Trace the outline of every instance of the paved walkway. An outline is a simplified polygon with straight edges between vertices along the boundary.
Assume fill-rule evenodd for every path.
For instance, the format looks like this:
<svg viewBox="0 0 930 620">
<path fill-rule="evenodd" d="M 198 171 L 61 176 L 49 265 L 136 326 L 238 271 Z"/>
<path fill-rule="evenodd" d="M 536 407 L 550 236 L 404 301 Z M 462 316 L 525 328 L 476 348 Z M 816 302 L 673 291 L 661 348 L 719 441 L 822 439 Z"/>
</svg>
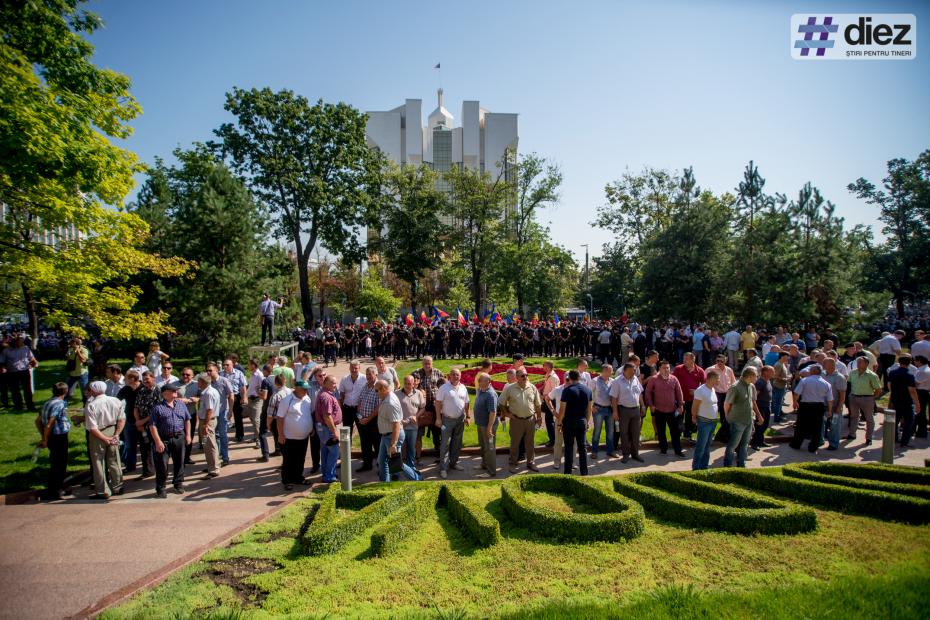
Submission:
<svg viewBox="0 0 930 620">
<path fill-rule="evenodd" d="M 250 443 L 230 444 L 232 464 L 222 470 L 221 477 L 207 481 L 201 473 L 203 458 L 198 451 L 193 456 L 198 465 L 187 467 L 187 493 L 161 500 L 154 497 L 154 480 L 127 479 L 125 495 L 103 504 L 86 499 L 90 489 L 75 489 L 75 497 L 52 503 L 0 506 L 0 595 L 0 618 L 59 618 L 81 615 L 117 600 L 140 587 L 148 586 L 300 496 L 305 489 L 286 494 L 279 482 L 276 459 L 264 464 L 257 461 L 258 452 Z M 845 460 L 853 462 L 877 462 L 881 456 L 880 435 L 871 447 L 864 447 L 864 438 L 835 452 L 822 451 L 816 456 L 792 450 L 784 443 L 750 454 L 749 467 L 778 465 L 807 460 Z M 643 450 L 644 463 L 621 464 L 618 459 L 602 460 L 589 473 L 599 475 L 656 469 L 690 470 L 690 458 L 660 455 L 656 449 Z M 896 454 L 896 463 L 921 466 L 930 453 L 929 440 L 914 440 L 914 448 Z M 480 471 L 477 456 L 462 456 L 463 471 L 450 471 L 449 480 L 471 479 Z M 432 457 L 424 456 L 422 470 L 428 479 L 438 479 L 438 472 Z M 552 472 L 552 454 L 543 454 L 536 460 L 541 472 Z M 374 472 L 355 474 L 355 485 L 376 480 Z M 507 455 L 497 456 L 501 479 L 507 475 Z M 712 466 L 722 465 L 723 447 L 713 449 Z M 349 370 L 343 361 L 329 371 L 340 377 Z"/>
</svg>

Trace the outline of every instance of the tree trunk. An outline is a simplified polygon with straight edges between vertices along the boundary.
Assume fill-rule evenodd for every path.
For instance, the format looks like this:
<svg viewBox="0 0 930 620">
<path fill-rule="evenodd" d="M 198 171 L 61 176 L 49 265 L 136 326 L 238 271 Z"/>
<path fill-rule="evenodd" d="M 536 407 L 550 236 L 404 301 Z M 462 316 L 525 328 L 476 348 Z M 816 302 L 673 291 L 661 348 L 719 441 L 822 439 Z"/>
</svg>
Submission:
<svg viewBox="0 0 930 620">
<path fill-rule="evenodd" d="M 304 329 L 313 329 L 314 313 L 312 301 L 312 292 L 310 289 L 307 269 L 308 265 L 309 253 L 306 257 L 302 253 L 298 252 L 298 270 L 300 293 L 301 308 L 304 319 Z"/>
<path fill-rule="evenodd" d="M 905 319 L 904 296 L 903 292 L 899 292 L 895 298 L 895 304 L 897 316 L 898 319 Z"/>
<path fill-rule="evenodd" d="M 28 319 L 28 328 L 29 334 L 32 340 L 32 345 L 34 349 L 38 344 L 38 325 L 36 307 L 35 301 L 30 289 L 23 283 L 22 288 L 26 312 Z"/>
</svg>

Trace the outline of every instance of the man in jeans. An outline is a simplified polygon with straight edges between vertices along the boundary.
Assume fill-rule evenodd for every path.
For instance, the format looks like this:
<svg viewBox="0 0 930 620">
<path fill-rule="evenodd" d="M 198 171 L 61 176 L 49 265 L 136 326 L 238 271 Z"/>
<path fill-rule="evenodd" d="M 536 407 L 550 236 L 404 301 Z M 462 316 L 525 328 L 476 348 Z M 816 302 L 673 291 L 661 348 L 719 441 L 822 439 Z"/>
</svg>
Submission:
<svg viewBox="0 0 930 620">
<path fill-rule="evenodd" d="M 717 393 L 715 389 L 720 376 L 717 370 L 712 368 L 706 372 L 705 383 L 695 391 L 691 414 L 693 423 L 697 429 L 697 437 L 693 455 L 692 470 L 698 470 L 707 469 L 709 464 L 710 448 L 718 418 Z"/>
<path fill-rule="evenodd" d="M 843 420 L 843 409 L 846 401 L 847 385 L 847 380 L 837 369 L 837 363 L 834 358 L 828 357 L 823 360 L 824 378 L 831 386 L 833 394 L 833 408 L 829 423 L 828 445 L 827 450 L 834 451 L 838 449 L 841 437 L 841 431 Z"/>
<path fill-rule="evenodd" d="M 437 416 L 436 426 L 441 426 L 440 468 L 440 477 L 445 479 L 449 468 L 460 471 L 465 469 L 458 462 L 459 455 L 462 444 L 464 427 L 470 424 L 469 397 L 466 387 L 460 382 L 461 374 L 458 369 L 452 369 L 448 376 L 449 381 L 440 388 L 436 394 L 435 401 Z"/>
<path fill-rule="evenodd" d="M 593 406 L 594 410 L 593 423 L 593 429 L 591 441 L 591 461 L 597 461 L 602 425 L 605 429 L 607 457 L 617 457 L 613 449 L 614 441 L 614 428 L 612 410 L 610 398 L 610 389 L 612 384 L 613 367 L 606 363 L 602 368 L 600 374 L 591 383 L 591 390 L 593 394 Z"/>
<path fill-rule="evenodd" d="M 376 417 L 379 402 L 375 384 L 376 380 L 376 369 L 372 366 L 368 366 L 365 372 L 366 384 L 360 389 L 356 421 L 359 431 L 362 462 L 362 466 L 355 471 L 361 473 L 373 469 L 373 461 L 376 456 L 375 452 L 380 442 L 380 437 L 377 430 Z"/>
<path fill-rule="evenodd" d="M 496 447 L 495 438 L 497 427 L 497 395 L 491 384 L 490 376 L 483 371 L 477 378 L 478 382 L 474 405 L 474 418 L 477 429 L 478 440 L 482 458 L 482 466 L 485 471 L 476 477 L 480 478 L 489 478 L 496 477 L 497 472 L 496 465 Z"/>
<path fill-rule="evenodd" d="M 328 483 L 337 482 L 336 468 L 339 457 L 339 433 L 338 428 L 342 423 L 342 410 L 333 392 L 337 386 L 335 376 L 327 375 L 324 380 L 322 388 L 317 394 L 314 409 L 314 418 L 316 430 L 320 441 L 322 482 Z"/>
<path fill-rule="evenodd" d="M 667 453 L 668 447 L 668 440 L 664 432 L 667 425 L 671 436 L 672 446 L 675 454 L 680 457 L 684 457 L 685 453 L 681 446 L 681 432 L 680 417 L 683 413 L 684 407 L 684 397 L 681 385 L 676 377 L 671 375 L 670 366 L 667 361 L 663 361 L 659 368 L 659 374 L 651 378 L 645 389 L 645 404 L 651 409 L 653 418 L 656 423 L 656 436 L 659 442 L 660 451 L 663 455 Z"/>
<path fill-rule="evenodd" d="M 400 453 L 404 440 L 404 431 L 402 427 L 403 413 L 399 399 L 394 393 L 391 385 L 384 379 L 378 379 L 375 385 L 376 392 L 381 401 L 378 407 L 377 426 L 380 437 L 380 442 L 378 458 L 378 473 L 380 482 L 388 482 L 392 479 L 389 466 L 390 456 Z"/>
<path fill-rule="evenodd" d="M 790 386 L 792 376 L 789 367 L 789 353 L 785 351 L 781 351 L 774 366 L 774 374 L 772 380 L 772 413 L 775 424 L 781 423 L 783 418 L 783 407 L 785 395 Z"/>
<path fill-rule="evenodd" d="M 728 392 L 724 405 L 726 417 L 730 425 L 730 437 L 725 450 L 724 466 L 729 467 L 733 465 L 734 449 L 736 453 L 736 467 L 745 467 L 747 448 L 753 429 L 753 420 L 762 425 L 763 419 L 756 402 L 756 389 L 754 384 L 758 377 L 758 372 L 754 366 L 748 365 L 743 368 L 740 379 Z"/>
</svg>

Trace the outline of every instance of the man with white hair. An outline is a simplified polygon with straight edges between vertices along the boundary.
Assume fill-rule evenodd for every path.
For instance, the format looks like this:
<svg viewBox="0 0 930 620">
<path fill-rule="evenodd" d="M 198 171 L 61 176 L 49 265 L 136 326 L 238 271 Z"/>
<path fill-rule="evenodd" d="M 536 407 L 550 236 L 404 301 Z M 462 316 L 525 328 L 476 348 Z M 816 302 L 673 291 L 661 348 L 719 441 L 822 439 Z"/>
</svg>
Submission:
<svg viewBox="0 0 930 620">
<path fill-rule="evenodd" d="M 126 420 L 123 402 L 115 397 L 106 395 L 106 384 L 102 381 L 94 381 L 88 387 L 90 397 L 84 411 L 84 419 L 85 427 L 88 433 L 90 458 L 94 481 L 95 492 L 90 499 L 107 501 L 111 495 L 119 495 L 123 493 L 123 483 L 119 451 L 119 438 Z"/>
<path fill-rule="evenodd" d="M 440 478 L 447 478 L 448 469 L 463 470 L 464 468 L 458 461 L 462 444 L 464 428 L 470 424 L 471 418 L 469 411 L 470 405 L 468 392 L 464 384 L 460 382 L 461 374 L 459 369 L 453 367 L 448 376 L 449 381 L 440 387 L 435 398 L 437 418 L 436 425 L 441 427 L 440 466 Z"/>
<path fill-rule="evenodd" d="M 805 439 L 809 439 L 808 451 L 815 454 L 821 442 L 823 423 L 826 418 L 831 415 L 834 401 L 832 387 L 821 375 L 821 368 L 817 363 L 805 368 L 809 375 L 800 380 L 794 390 L 793 406 L 797 416 L 793 437 L 789 445 L 794 449 L 800 449 Z"/>
<path fill-rule="evenodd" d="M 199 392 L 198 410 L 199 432 L 207 467 L 205 472 L 210 479 L 219 476 L 218 448 L 216 436 L 217 420 L 220 410 L 220 394 L 212 385 L 212 379 L 209 373 L 204 372 L 197 375 L 197 380 Z"/>
</svg>

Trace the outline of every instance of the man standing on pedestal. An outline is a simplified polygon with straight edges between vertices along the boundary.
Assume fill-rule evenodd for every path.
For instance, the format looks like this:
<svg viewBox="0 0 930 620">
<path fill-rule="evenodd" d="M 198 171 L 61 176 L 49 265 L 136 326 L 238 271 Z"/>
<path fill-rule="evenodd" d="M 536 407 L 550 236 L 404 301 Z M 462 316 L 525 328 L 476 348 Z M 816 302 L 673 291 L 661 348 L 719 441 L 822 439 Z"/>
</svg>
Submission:
<svg viewBox="0 0 930 620">
<path fill-rule="evenodd" d="M 261 338 L 261 344 L 265 345 L 267 336 L 267 343 L 270 344 L 274 341 L 274 318 L 276 309 L 281 308 L 284 303 L 283 297 L 278 301 L 272 300 L 266 292 L 259 306 L 262 331 Z"/>
</svg>

